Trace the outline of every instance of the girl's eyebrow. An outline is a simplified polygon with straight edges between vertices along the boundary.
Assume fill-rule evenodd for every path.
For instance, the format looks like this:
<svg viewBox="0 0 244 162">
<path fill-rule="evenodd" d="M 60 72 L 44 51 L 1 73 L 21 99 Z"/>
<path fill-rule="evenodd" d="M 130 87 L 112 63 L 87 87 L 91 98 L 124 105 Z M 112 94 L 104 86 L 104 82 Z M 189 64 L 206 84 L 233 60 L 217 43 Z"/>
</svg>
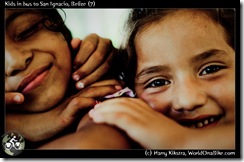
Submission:
<svg viewBox="0 0 244 162">
<path fill-rule="evenodd" d="M 136 78 L 139 79 L 139 78 L 149 74 L 160 72 L 169 72 L 170 70 L 168 66 L 160 65 L 156 65 L 158 66 L 154 66 L 143 68 L 136 76 Z"/>
<path fill-rule="evenodd" d="M 12 22 L 19 16 L 24 14 L 24 12 L 16 12 L 7 17 L 5 21 L 6 27 L 8 27 L 11 23 Z"/>
<path fill-rule="evenodd" d="M 29 11 L 24 10 L 23 11 L 19 11 L 15 12 L 7 17 L 5 20 L 6 29 L 16 18 L 18 18 L 20 16 L 31 13 L 31 11 L 27 12 Z"/>
<path fill-rule="evenodd" d="M 197 55 L 191 59 L 192 64 L 193 63 L 205 60 L 212 57 L 216 57 L 221 58 L 219 57 L 227 56 L 227 53 L 225 51 L 216 49 L 211 49 L 209 50 L 204 52 Z"/>
<path fill-rule="evenodd" d="M 197 55 L 191 59 L 191 62 L 194 63 L 205 60 L 209 58 L 215 57 L 219 58 L 225 56 L 227 56 L 227 53 L 225 51 L 216 49 L 211 49 L 209 50 L 204 52 Z M 170 70 L 171 69 L 167 66 L 163 65 L 158 65 L 156 66 L 152 66 L 144 68 L 136 75 L 136 78 L 139 79 L 139 78 L 149 74 L 161 72 L 169 72 Z"/>
</svg>

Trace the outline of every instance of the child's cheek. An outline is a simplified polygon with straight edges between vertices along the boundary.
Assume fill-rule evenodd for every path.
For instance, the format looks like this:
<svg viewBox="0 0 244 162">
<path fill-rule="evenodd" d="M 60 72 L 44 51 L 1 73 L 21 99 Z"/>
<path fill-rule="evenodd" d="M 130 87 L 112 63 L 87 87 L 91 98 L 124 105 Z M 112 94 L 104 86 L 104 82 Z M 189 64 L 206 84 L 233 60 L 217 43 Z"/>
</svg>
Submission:
<svg viewBox="0 0 244 162">
<path fill-rule="evenodd" d="M 164 114 L 165 113 L 168 106 L 167 107 L 168 103 L 167 105 L 168 102 L 164 99 L 163 99 L 162 95 L 161 97 L 160 94 L 151 94 L 149 95 L 144 93 L 138 98 L 140 98 L 150 105 L 150 107 L 154 109 L 156 111 L 160 112 Z"/>
<path fill-rule="evenodd" d="M 206 92 L 209 102 L 214 103 L 217 108 L 221 109 L 221 111 L 223 111 L 225 115 L 225 122 L 233 122 L 235 119 L 235 85 L 232 81 L 231 79 L 223 78 L 222 80 L 218 80 L 218 82 L 210 82 L 213 84 L 205 85 L 205 87 L 209 87 L 210 88 L 206 89 Z M 223 82 L 220 82 L 221 81 Z"/>
</svg>

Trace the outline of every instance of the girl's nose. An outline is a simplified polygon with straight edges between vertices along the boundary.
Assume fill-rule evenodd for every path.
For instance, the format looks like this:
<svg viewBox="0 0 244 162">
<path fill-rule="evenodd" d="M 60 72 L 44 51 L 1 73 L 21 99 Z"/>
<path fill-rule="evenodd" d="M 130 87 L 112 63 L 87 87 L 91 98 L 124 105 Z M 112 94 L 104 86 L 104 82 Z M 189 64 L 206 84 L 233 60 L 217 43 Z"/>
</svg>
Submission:
<svg viewBox="0 0 244 162">
<path fill-rule="evenodd" d="M 13 76 L 20 72 L 20 71 L 25 70 L 31 61 L 33 56 L 31 51 L 27 52 L 28 51 L 22 52 L 21 52 L 17 50 L 7 51 L 5 49 L 5 75 L 8 76 Z"/>
<path fill-rule="evenodd" d="M 176 85 L 178 86 L 175 86 L 173 97 L 173 109 L 176 111 L 191 111 L 202 106 L 206 103 L 207 99 L 206 93 L 204 91 L 204 87 L 201 86 L 197 81 L 197 79 L 186 78 L 181 82 Z"/>
</svg>

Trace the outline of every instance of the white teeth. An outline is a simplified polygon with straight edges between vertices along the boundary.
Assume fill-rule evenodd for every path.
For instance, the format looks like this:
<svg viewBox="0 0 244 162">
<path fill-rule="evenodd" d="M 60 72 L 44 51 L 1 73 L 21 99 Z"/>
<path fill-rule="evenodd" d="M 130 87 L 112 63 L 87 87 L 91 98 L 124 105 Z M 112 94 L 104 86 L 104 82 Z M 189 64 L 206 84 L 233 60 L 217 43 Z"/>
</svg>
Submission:
<svg viewBox="0 0 244 162">
<path fill-rule="evenodd" d="M 207 125 L 209 123 L 208 120 L 205 120 L 204 123 L 204 125 Z"/>
<path fill-rule="evenodd" d="M 202 122 L 198 122 L 200 123 L 197 123 L 196 127 L 198 128 L 203 127 L 204 124 Z"/>
<path fill-rule="evenodd" d="M 213 117 L 209 119 L 205 119 L 204 121 L 200 122 L 199 122 L 191 127 L 195 126 L 195 128 L 200 128 L 204 126 L 204 125 L 208 125 L 209 123 L 213 123 L 214 122 L 214 118 Z"/>
</svg>

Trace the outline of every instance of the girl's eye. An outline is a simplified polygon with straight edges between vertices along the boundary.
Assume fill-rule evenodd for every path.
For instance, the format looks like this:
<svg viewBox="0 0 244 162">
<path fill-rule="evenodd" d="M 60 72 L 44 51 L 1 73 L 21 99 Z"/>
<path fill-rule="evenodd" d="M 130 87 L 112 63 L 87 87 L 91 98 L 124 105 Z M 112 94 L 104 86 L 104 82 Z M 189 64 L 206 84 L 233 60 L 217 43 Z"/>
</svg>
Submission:
<svg viewBox="0 0 244 162">
<path fill-rule="evenodd" d="M 24 40 L 30 37 L 41 29 L 43 25 L 42 26 L 42 21 L 40 21 L 36 23 L 27 28 L 18 34 L 17 35 L 15 38 L 16 41 L 19 41 Z"/>
<path fill-rule="evenodd" d="M 170 84 L 170 81 L 163 79 L 157 79 L 155 80 L 154 80 L 147 84 L 145 88 L 154 88 L 167 85 Z"/>
<path fill-rule="evenodd" d="M 200 75 L 204 75 L 211 74 L 217 72 L 225 67 L 217 65 L 212 65 L 210 66 L 209 66 L 204 69 L 202 70 L 204 71 L 201 71 Z"/>
</svg>

